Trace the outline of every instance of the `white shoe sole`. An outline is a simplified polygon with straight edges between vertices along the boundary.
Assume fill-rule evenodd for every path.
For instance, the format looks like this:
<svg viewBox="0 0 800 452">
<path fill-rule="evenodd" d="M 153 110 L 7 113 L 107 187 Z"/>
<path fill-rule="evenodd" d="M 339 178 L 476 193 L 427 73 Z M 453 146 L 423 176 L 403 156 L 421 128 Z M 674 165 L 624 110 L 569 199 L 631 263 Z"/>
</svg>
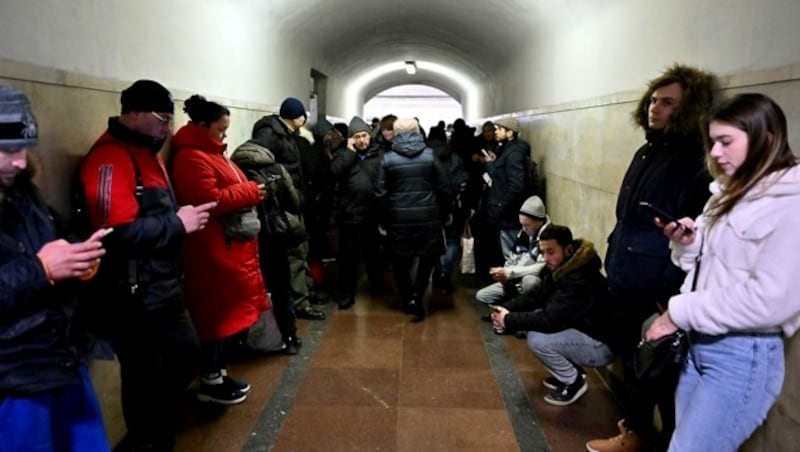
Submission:
<svg viewBox="0 0 800 452">
<path fill-rule="evenodd" d="M 544 401 L 549 404 L 559 406 L 565 406 L 573 404 L 575 402 L 586 393 L 588 389 L 588 385 L 584 383 L 584 384 L 576 393 L 570 400 L 563 401 L 555 400 L 551 399 L 547 396 L 544 397 Z"/>
<path fill-rule="evenodd" d="M 239 404 L 245 401 L 248 395 L 244 394 L 242 396 L 235 399 L 218 399 L 202 393 L 198 393 L 196 396 L 197 400 L 201 402 L 212 403 L 223 405 L 234 405 Z"/>
</svg>

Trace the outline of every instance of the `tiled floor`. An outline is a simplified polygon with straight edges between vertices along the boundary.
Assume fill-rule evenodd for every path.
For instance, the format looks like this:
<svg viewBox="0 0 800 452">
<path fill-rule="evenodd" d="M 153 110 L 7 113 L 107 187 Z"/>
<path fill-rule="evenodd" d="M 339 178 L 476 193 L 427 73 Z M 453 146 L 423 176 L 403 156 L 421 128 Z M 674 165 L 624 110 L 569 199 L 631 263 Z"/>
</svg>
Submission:
<svg viewBox="0 0 800 452">
<path fill-rule="evenodd" d="M 620 413 L 614 401 L 593 371 L 589 373 L 590 391 L 571 407 L 554 407 L 542 402 L 545 391 L 540 380 L 548 375 L 528 350 L 525 341 L 511 336 L 499 337 L 489 333 L 489 324 L 481 321 L 472 297 L 475 289 L 459 288 L 451 298 L 436 294 L 430 301 L 429 318 L 416 324 L 396 306 L 395 296 L 374 297 L 360 296 L 352 310 L 338 311 L 333 304 L 325 306 L 329 318 L 323 322 L 299 321 L 305 344 L 300 355 L 267 357 L 231 367 L 231 374 L 247 379 L 253 388 L 245 404 L 227 408 L 210 407 L 194 402 L 188 403 L 186 424 L 178 439 L 177 451 L 400 451 L 509 451 L 524 450 L 581 451 L 586 440 L 613 433 Z"/>
</svg>

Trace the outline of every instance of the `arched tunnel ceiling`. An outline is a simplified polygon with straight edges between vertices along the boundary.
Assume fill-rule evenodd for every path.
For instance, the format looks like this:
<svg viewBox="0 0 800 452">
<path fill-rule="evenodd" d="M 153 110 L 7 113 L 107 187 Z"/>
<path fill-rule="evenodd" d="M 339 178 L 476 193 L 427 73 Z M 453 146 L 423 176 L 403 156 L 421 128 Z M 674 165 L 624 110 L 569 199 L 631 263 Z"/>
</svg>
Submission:
<svg viewBox="0 0 800 452">
<path fill-rule="evenodd" d="M 441 0 L 406 0 L 402 2 L 358 0 L 273 0 L 266 2 L 251 0 L 253 8 L 270 15 L 279 28 L 281 36 L 294 36 L 293 41 L 310 56 L 316 67 L 332 79 L 353 80 L 371 69 L 387 63 L 409 60 L 434 62 L 476 82 L 491 85 L 498 70 L 503 68 L 531 27 L 532 8 L 542 7 L 542 0 L 508 0 L 500 2 Z M 383 75 L 369 82 L 362 91 L 366 99 L 385 88 L 406 83 L 428 84 L 444 91 L 461 101 L 467 95 L 463 86 L 444 75 L 422 70 L 414 77 L 394 72 Z"/>
</svg>

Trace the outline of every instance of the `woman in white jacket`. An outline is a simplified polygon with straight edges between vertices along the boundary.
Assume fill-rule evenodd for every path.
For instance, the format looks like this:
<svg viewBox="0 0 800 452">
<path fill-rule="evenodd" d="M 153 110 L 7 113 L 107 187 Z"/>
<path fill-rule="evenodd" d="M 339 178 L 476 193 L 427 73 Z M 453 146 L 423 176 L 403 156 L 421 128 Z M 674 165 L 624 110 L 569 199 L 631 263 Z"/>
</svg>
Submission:
<svg viewBox="0 0 800 452">
<path fill-rule="evenodd" d="M 763 421 L 780 392 L 784 377 L 783 338 L 793 335 L 800 325 L 800 299 L 795 288 L 800 265 L 800 169 L 787 141 L 786 116 L 773 100 L 761 94 L 741 94 L 716 107 L 710 114 L 708 166 L 715 180 L 711 185 L 712 194 L 702 214 L 694 221 L 688 217 L 664 226 L 665 234 L 671 239 L 673 261 L 688 273 L 680 294 L 671 298 L 668 311 L 661 315 L 646 333 L 645 339 L 651 341 L 680 329 L 691 331 L 689 357 L 682 371 L 676 394 L 676 428 L 669 447 L 669 451 L 735 451 Z M 698 275 L 695 291 L 691 290 L 695 271 Z"/>
</svg>

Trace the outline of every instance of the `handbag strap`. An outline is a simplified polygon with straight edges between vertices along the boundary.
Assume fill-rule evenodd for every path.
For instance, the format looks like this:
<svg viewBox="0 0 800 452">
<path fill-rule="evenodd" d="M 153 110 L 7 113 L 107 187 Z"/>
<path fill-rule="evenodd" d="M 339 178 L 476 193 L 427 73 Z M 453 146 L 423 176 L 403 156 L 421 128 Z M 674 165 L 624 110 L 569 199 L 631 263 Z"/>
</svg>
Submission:
<svg viewBox="0 0 800 452">
<path fill-rule="evenodd" d="M 242 180 L 238 172 L 234 167 L 230 159 L 223 155 L 223 158 L 231 169 L 240 184 L 242 183 Z"/>
<path fill-rule="evenodd" d="M 700 249 L 698 254 L 695 258 L 695 266 L 692 284 L 691 291 L 695 291 L 697 286 L 699 273 L 700 269 L 703 251 L 704 243 L 704 234 L 701 234 L 701 242 Z"/>
</svg>

